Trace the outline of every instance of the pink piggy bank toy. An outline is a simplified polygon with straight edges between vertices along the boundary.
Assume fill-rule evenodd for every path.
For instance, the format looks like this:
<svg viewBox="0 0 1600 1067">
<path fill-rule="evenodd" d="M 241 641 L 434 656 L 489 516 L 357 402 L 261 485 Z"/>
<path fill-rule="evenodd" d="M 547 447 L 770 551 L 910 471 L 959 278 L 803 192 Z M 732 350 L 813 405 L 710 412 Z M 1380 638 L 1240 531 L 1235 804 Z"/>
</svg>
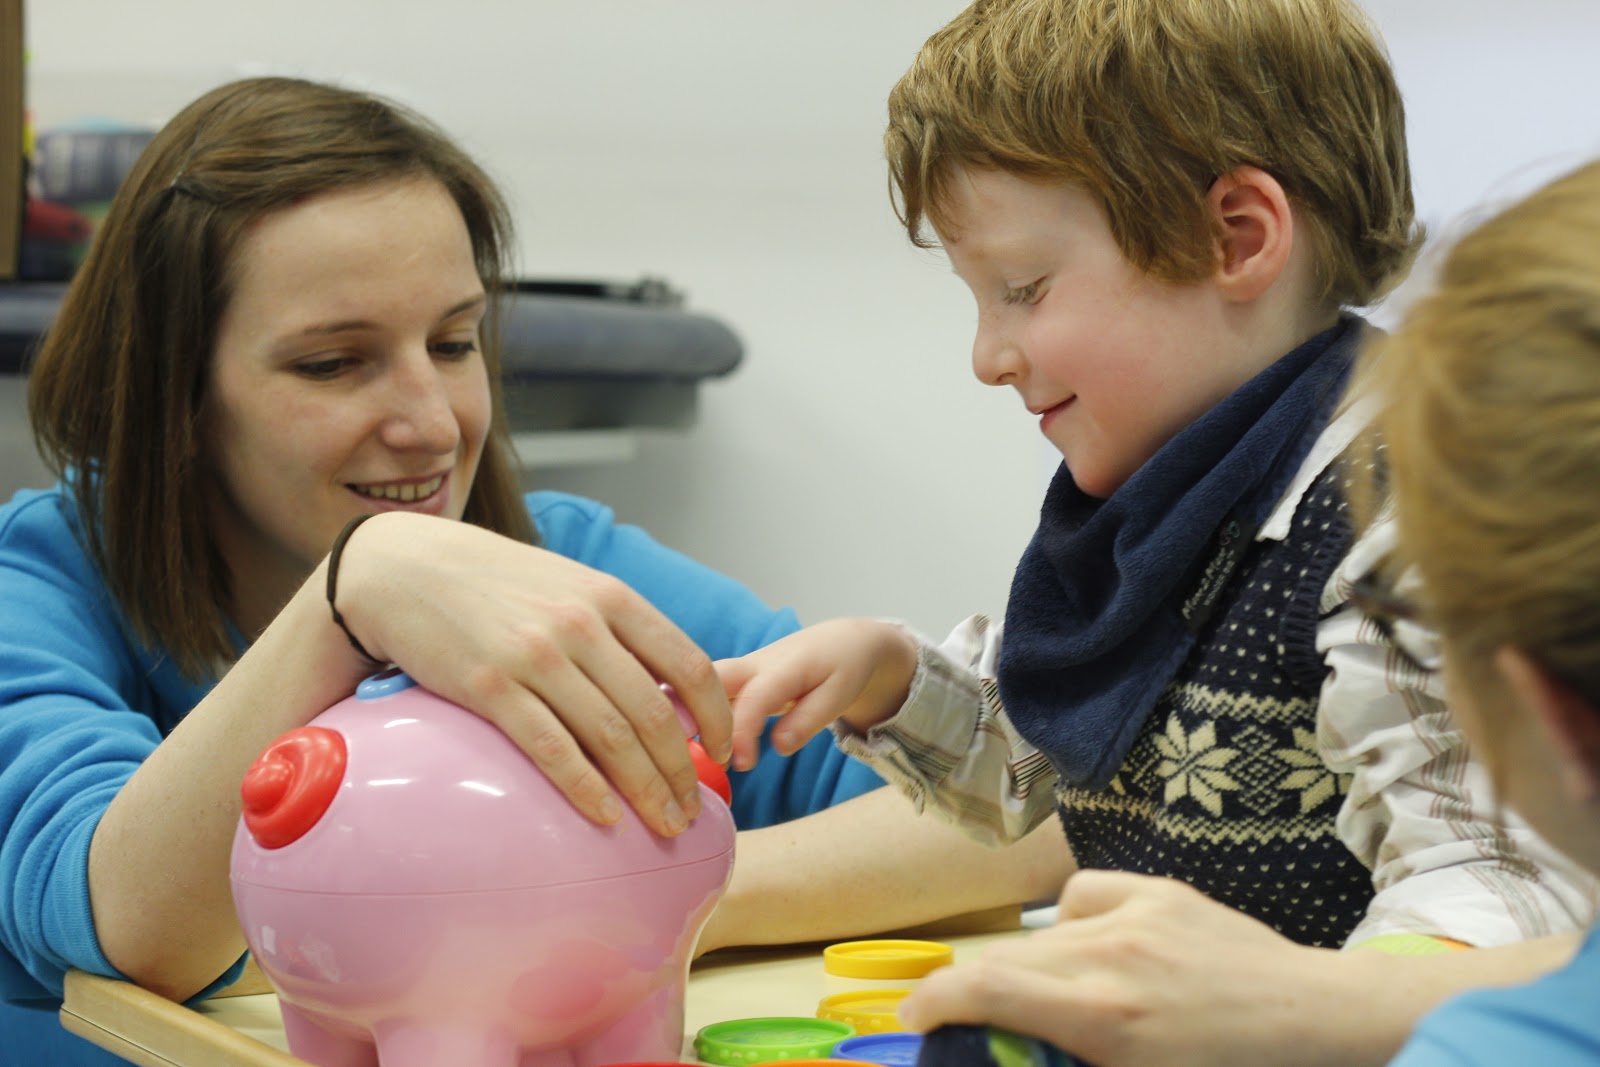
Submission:
<svg viewBox="0 0 1600 1067">
<path fill-rule="evenodd" d="M 242 787 L 245 809 L 231 855 L 235 905 L 252 954 L 278 992 L 288 1046 L 298 1056 L 322 1067 L 591 1067 L 631 1060 L 676 1059 L 681 1051 L 684 990 L 692 947 L 731 874 L 735 830 L 726 804 L 702 785 L 702 812 L 682 835 L 669 840 L 655 835 L 629 810 L 621 823 L 605 829 L 585 820 L 498 728 L 390 670 L 369 678 L 347 699 L 275 742 L 252 767 Z"/>
</svg>

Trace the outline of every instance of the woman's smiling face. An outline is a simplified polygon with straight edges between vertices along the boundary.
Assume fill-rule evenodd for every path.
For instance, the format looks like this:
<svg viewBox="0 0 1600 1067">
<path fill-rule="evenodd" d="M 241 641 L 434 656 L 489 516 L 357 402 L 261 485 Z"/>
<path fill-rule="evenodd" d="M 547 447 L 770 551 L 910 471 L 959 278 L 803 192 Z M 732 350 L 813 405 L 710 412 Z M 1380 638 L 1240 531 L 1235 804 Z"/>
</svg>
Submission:
<svg viewBox="0 0 1600 1067">
<path fill-rule="evenodd" d="M 287 598 L 328 550 L 339 528 L 359 513 L 401 509 L 460 519 L 491 424 L 491 395 L 478 335 L 486 300 L 465 221 L 447 190 L 432 178 L 420 177 L 322 194 L 260 219 L 243 238 L 230 263 L 231 298 L 219 322 L 202 416 L 203 462 L 215 476 L 210 515 L 214 536 L 233 580 L 236 621 L 249 633 L 248 606 Z"/>
</svg>

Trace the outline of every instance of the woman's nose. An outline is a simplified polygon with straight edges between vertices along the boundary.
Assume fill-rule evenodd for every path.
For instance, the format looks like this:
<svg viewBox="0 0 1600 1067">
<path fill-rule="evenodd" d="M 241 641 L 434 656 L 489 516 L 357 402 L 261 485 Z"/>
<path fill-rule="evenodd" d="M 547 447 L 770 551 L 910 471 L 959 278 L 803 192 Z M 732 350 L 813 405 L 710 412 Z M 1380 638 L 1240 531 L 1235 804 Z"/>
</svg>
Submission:
<svg viewBox="0 0 1600 1067">
<path fill-rule="evenodd" d="M 385 422 L 384 441 L 391 448 L 445 453 L 454 449 L 459 441 L 460 429 L 453 405 L 450 391 L 438 365 L 429 358 L 421 361 L 409 360 L 392 375 L 390 394 L 392 409 Z"/>
</svg>

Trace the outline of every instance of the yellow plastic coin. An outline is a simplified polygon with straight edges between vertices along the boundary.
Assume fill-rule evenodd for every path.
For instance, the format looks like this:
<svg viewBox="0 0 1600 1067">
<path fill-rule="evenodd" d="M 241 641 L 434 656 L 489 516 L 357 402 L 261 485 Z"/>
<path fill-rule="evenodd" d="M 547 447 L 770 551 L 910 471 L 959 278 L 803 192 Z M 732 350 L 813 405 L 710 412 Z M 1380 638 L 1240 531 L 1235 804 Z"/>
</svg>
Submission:
<svg viewBox="0 0 1600 1067">
<path fill-rule="evenodd" d="M 820 1019 L 841 1022 L 853 1027 L 858 1034 L 891 1032 L 902 1030 L 897 1014 L 898 1005 L 910 993 L 910 989 L 873 989 L 834 994 L 821 999 L 816 1015 Z"/>
<path fill-rule="evenodd" d="M 864 940 L 838 943 L 824 948 L 824 969 L 830 975 L 868 979 L 918 979 L 938 968 L 953 963 L 953 947 L 943 943 L 917 940 Z"/>
</svg>

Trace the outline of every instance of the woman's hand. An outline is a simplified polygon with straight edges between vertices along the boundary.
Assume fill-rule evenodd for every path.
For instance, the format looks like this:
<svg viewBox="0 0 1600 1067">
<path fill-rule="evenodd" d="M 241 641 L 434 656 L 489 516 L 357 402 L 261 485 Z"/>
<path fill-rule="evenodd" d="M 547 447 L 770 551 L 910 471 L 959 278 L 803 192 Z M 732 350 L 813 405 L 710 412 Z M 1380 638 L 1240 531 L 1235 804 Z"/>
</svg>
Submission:
<svg viewBox="0 0 1600 1067">
<path fill-rule="evenodd" d="M 769 716 L 782 716 L 771 737 L 775 750 L 789 756 L 836 719 L 842 719 L 861 733 L 892 716 L 905 701 L 918 662 L 915 641 L 896 625 L 868 619 L 837 619 L 811 626 L 740 658 L 718 661 L 714 666 L 733 705 L 733 766 L 746 771 L 756 763 L 760 735 Z"/>
<path fill-rule="evenodd" d="M 707 656 L 667 618 L 621 581 L 556 554 L 529 546 L 465 523 L 399 513 L 377 515 L 355 532 L 341 559 L 337 603 L 349 628 L 375 657 L 396 663 L 425 687 L 491 721 L 521 748 L 587 818 L 611 825 L 624 814 L 612 786 L 656 832 L 674 836 L 699 812 L 698 780 L 675 709 L 658 684 L 669 683 L 698 723 L 702 745 L 720 763 L 727 759 L 731 726 L 728 701 Z"/>
<path fill-rule="evenodd" d="M 1066 883 L 1057 926 L 987 947 L 978 959 L 933 972 L 900 1006 L 901 1021 L 921 1031 L 947 1023 L 986 1024 L 1041 1038 L 1098 1067 L 1151 1067 L 1295 1063 L 1299 1064 L 1368 1062 L 1337 1029 L 1356 1031 L 1382 1014 L 1376 989 L 1337 991 L 1343 954 L 1296 945 L 1266 926 L 1171 879 L 1089 869 L 1075 873 Z"/>
</svg>

